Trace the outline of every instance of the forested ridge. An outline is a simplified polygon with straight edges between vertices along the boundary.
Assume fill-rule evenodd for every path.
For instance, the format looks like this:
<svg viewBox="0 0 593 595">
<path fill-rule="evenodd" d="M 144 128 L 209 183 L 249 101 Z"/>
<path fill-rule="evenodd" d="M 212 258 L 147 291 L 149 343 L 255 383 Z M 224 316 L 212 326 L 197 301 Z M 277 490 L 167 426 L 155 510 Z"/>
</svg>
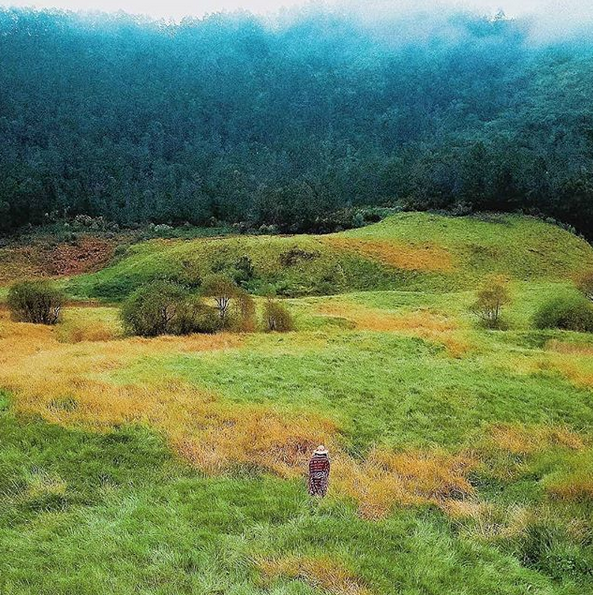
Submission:
<svg viewBox="0 0 593 595">
<path fill-rule="evenodd" d="M 555 217 L 593 238 L 593 41 L 534 43 L 527 22 L 503 17 L 488 18 L 465 13 L 392 19 L 386 26 L 364 24 L 349 16 L 313 11 L 272 23 L 247 14 L 220 14 L 173 24 L 132 17 L 5 9 L 0 12 L 0 230 L 6 233 L 24 225 L 83 214 L 127 225 L 146 222 L 202 225 L 217 222 L 244 222 L 251 226 L 274 225 L 283 231 L 331 231 L 334 212 L 362 205 L 424 209 L 521 211 Z"/>
</svg>

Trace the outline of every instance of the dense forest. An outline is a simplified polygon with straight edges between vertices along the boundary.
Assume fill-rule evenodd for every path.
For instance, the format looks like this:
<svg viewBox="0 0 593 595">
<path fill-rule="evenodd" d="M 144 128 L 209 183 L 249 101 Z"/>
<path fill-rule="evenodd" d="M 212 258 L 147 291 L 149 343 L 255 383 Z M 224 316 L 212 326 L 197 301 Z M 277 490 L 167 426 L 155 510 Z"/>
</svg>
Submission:
<svg viewBox="0 0 593 595">
<path fill-rule="evenodd" d="M 555 217 L 593 238 L 593 41 L 534 43 L 527 21 L 459 13 L 397 17 L 379 27 L 344 15 L 310 10 L 273 22 L 246 14 L 223 14 L 169 23 L 121 15 L 84 15 L 4 9 L 0 13 L 0 229 L 5 233 L 25 225 L 82 214 L 126 225 L 142 223 L 199 224 L 242 222 L 250 226 L 273 225 L 283 231 L 324 231 L 352 207 L 365 205 L 423 209 L 522 211 Z"/>
</svg>

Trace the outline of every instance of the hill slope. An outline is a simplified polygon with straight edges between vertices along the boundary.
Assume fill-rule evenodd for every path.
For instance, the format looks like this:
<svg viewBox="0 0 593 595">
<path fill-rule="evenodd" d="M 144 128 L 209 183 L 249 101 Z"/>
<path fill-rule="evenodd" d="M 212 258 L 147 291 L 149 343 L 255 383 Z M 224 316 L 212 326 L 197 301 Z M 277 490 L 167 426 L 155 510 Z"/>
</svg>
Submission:
<svg viewBox="0 0 593 595">
<path fill-rule="evenodd" d="M 116 305 L 70 304 L 56 328 L 15 322 L 0 309 L 0 593 L 15 595 L 184 595 L 205 594 L 252 595 L 580 595 L 593 592 L 593 341 L 591 334 L 533 330 L 531 320 L 537 304 L 560 291 L 576 291 L 570 279 L 593 263 L 591 246 L 556 227 L 525 217 L 455 218 L 406 213 L 368 227 L 328 236 L 242 237 L 140 243 L 106 269 L 62 281 L 77 295 L 120 297 L 154 275 L 170 275 L 192 283 L 211 270 L 231 270 L 256 291 L 271 282 L 284 292 L 306 293 L 337 289 L 327 271 L 339 271 L 341 293 L 330 296 L 304 296 L 283 300 L 297 320 L 296 332 L 167 336 L 150 339 L 122 336 Z M 512 302 L 505 310 L 509 330 L 491 332 L 478 326 L 469 311 L 477 280 L 494 271 L 511 277 Z M 315 502 L 308 497 L 304 477 L 310 451 L 321 442 L 331 449 L 332 469 L 328 498 Z"/>
<path fill-rule="evenodd" d="M 169 277 L 184 283 L 197 285 L 210 272 L 226 272 L 253 291 L 262 292 L 269 286 L 284 296 L 321 295 L 351 290 L 395 289 L 445 291 L 473 288 L 482 275 L 497 273 L 519 280 L 566 280 L 593 266 L 593 249 L 584 241 L 558 227 L 533 218 L 505 215 L 455 218 L 423 213 L 402 213 L 370 226 L 346 232 L 321 236 L 247 236 L 200 239 L 188 241 L 174 240 L 156 240 L 132 246 L 120 260 L 98 273 L 77 277 L 68 284 L 69 291 L 77 297 L 119 299 L 140 284 L 156 277 Z"/>
</svg>

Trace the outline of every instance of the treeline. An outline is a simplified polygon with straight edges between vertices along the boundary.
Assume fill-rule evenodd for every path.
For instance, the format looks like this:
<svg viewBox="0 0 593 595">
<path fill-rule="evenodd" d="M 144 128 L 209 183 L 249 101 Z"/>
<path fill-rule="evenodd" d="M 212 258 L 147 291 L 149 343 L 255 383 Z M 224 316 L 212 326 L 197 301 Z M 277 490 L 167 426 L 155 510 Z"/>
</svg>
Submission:
<svg viewBox="0 0 593 595">
<path fill-rule="evenodd" d="M 7 232 L 27 224 L 83 214 L 128 225 L 146 222 L 201 225 L 240 222 L 253 227 L 274 225 L 282 231 L 328 231 L 347 222 L 351 207 L 362 205 L 427 209 L 524 211 L 556 217 L 593 238 L 593 42 L 532 45 L 526 22 L 461 14 L 396 20 L 382 28 L 360 23 L 353 18 L 309 11 L 286 22 L 270 24 L 248 15 L 216 15 L 175 25 L 124 16 L 82 16 L 60 12 L 0 11 L 0 231 Z M 419 18 L 430 35 L 418 36 Z"/>
</svg>

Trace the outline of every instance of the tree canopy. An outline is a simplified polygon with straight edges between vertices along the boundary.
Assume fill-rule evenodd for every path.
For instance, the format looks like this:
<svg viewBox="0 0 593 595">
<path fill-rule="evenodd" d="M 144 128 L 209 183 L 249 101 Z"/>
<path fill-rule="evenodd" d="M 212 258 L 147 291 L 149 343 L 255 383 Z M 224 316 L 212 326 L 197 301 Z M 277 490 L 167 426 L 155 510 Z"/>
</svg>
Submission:
<svg viewBox="0 0 593 595">
<path fill-rule="evenodd" d="M 418 21 L 409 17 L 380 28 L 328 12 L 309 11 L 273 25 L 248 14 L 214 15 L 173 24 L 122 15 L 81 16 L 70 13 L 6 9 L 0 11 L 0 230 L 6 232 L 27 224 L 83 214 L 127 225 L 145 222 L 202 225 L 217 221 L 272 225 L 286 231 L 317 231 L 328 214 L 356 205 L 394 205 L 422 209 L 523 211 L 549 215 L 573 225 L 591 238 L 593 232 L 593 42 L 533 44 L 525 21 L 454 13 L 435 17 L 428 35 L 417 35 Z"/>
</svg>

